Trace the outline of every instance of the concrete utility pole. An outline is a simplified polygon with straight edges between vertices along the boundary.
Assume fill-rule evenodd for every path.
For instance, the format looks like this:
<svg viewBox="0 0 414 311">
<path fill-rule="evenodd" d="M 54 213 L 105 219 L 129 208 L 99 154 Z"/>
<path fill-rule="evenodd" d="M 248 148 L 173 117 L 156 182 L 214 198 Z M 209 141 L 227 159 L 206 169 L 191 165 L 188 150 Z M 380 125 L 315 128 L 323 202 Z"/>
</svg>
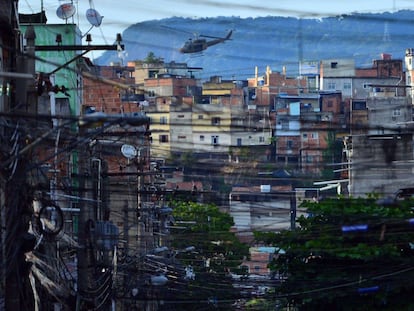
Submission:
<svg viewBox="0 0 414 311">
<path fill-rule="evenodd" d="M 32 115 L 37 114 L 37 91 L 35 85 L 35 42 L 36 36 L 35 31 L 33 26 L 28 26 L 24 35 L 24 37 L 26 40 L 26 45 L 25 52 L 22 54 L 17 56 L 17 66 L 20 74 L 28 74 L 33 78 L 29 79 L 17 79 L 16 86 L 16 105 L 18 110 L 22 110 Z M 35 121 L 35 117 L 33 120 Z"/>
<path fill-rule="evenodd" d="M 8 181 L 5 190 L 6 197 L 5 202 L 5 206 L 6 212 L 5 216 L 6 220 L 5 251 L 6 262 L 5 269 L 6 276 L 5 281 L 5 302 L 6 310 L 34 310 L 34 301 L 29 280 L 29 267 L 25 259 L 25 253 L 33 248 L 36 238 L 28 233 L 31 212 L 29 208 L 33 200 L 30 190 L 26 182 L 27 159 L 21 158 L 13 175 L 13 178 Z"/>
<path fill-rule="evenodd" d="M 290 221 L 291 223 L 290 228 L 293 232 L 296 228 L 296 221 L 297 211 L 296 194 L 294 190 L 290 195 Z"/>
<path fill-rule="evenodd" d="M 0 113 L 11 114 L 10 118 L 0 124 L 0 141 L 4 148 L 0 148 L 0 186 L 1 226 L 0 230 L 2 245 L 1 260 L 2 266 L 1 295 L 4 300 L 5 310 L 36 310 L 32 285 L 29 278 L 30 268 L 26 260 L 26 252 L 31 251 L 35 244 L 36 240 L 34 236 L 28 233 L 29 225 L 33 215 L 32 206 L 38 180 L 36 176 L 30 174 L 32 161 L 30 152 L 49 132 L 34 139 L 34 143 L 29 140 L 30 128 L 35 128 L 38 110 L 37 103 L 38 98 L 35 81 L 35 51 L 112 50 L 124 49 L 119 35 L 118 45 L 80 46 L 73 45 L 45 46 L 35 46 L 35 32 L 33 26 L 28 26 L 25 35 L 27 45 L 24 52 L 21 43 L 17 8 L 18 0 L 0 0 L 0 86 L 2 85 L 0 97 Z M 81 204 L 79 225 L 78 287 L 81 298 L 86 298 L 85 291 L 95 287 L 93 275 L 93 262 L 94 256 L 91 245 L 91 232 L 96 216 L 89 200 L 80 200 Z M 89 153 L 80 149 L 80 188 L 87 197 L 93 195 L 87 190 L 91 188 Z M 26 119 L 18 119 L 18 115 L 31 115 L 30 121 Z M 69 63 L 61 65 L 57 70 L 66 67 Z M 83 310 L 89 309 L 85 302 Z M 4 87 L 7 83 L 7 95 Z"/>
<path fill-rule="evenodd" d="M 91 180 L 89 156 L 88 150 L 81 148 L 79 151 L 79 175 L 78 173 L 79 186 L 80 208 L 79 221 L 78 240 L 79 246 L 77 254 L 78 285 L 77 310 L 86 310 L 93 307 L 93 302 L 89 305 L 85 298 L 86 293 L 91 289 L 95 287 L 92 280 L 94 267 L 93 262 L 94 255 L 92 249 L 92 229 L 95 223 L 95 216 L 94 209 L 91 203 L 93 199 L 92 192 L 92 185 Z M 81 135 L 83 135 L 81 130 Z"/>
<path fill-rule="evenodd" d="M 34 310 L 34 297 L 29 278 L 30 268 L 26 260 L 25 253 L 32 250 L 35 244 L 35 237 L 28 232 L 32 214 L 33 192 L 28 175 L 28 164 L 30 160 L 30 155 L 19 153 L 26 143 L 26 137 L 28 130 L 23 127 L 28 124 L 24 122 L 10 122 L 15 125 L 13 135 L 6 129 L 4 133 L 6 145 L 13 143 L 14 151 L 8 160 L 10 165 L 2 168 L 2 176 L 6 181 L 4 190 L 5 198 L 5 237 L 4 241 L 5 277 L 5 310 Z M 1 26 L 8 38 L 3 37 L 1 42 L 7 42 L 6 46 L 10 46 L 8 67 L 13 72 L 21 71 L 22 77 L 15 75 L 10 77 L 10 85 L 15 85 L 16 89 L 11 96 L 10 107 L 16 110 L 36 115 L 37 111 L 37 101 L 34 90 L 34 41 L 35 37 L 33 27 L 27 30 L 26 36 L 28 47 L 24 56 L 19 58 L 17 52 L 21 50 L 19 37 L 15 33 L 17 24 L 15 8 L 12 1 L 1 1 L 0 8 L 10 8 L 10 24 L 6 27 Z M 23 76 L 28 74 L 29 80 Z"/>
</svg>

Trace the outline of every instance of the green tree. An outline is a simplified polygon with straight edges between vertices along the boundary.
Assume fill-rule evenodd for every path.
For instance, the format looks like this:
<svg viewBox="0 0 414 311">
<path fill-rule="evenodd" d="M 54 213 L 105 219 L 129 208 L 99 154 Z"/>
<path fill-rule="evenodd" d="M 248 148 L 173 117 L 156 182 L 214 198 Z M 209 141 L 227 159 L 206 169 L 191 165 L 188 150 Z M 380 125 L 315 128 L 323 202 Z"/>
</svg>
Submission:
<svg viewBox="0 0 414 311">
<path fill-rule="evenodd" d="M 286 302 L 297 307 L 301 310 L 414 310 L 414 301 L 409 297 L 414 289 L 414 243 L 414 231 L 410 220 L 413 216 L 412 201 L 402 201 L 389 206 L 378 205 L 374 197 L 368 198 L 328 199 L 318 203 L 308 201 L 304 205 L 309 213 L 309 217 L 302 217 L 298 219 L 299 227 L 294 231 L 285 231 L 278 233 L 256 234 L 257 239 L 276 245 L 283 250 L 270 267 L 285 277 L 280 288 L 278 298 L 285 297 Z"/>
<path fill-rule="evenodd" d="M 147 55 L 147 56 L 144 60 L 145 63 L 153 64 L 162 63 L 163 61 L 164 60 L 160 57 L 156 57 L 154 53 L 153 52 L 149 52 Z"/>
<path fill-rule="evenodd" d="M 248 245 L 241 243 L 230 229 L 234 223 L 232 217 L 228 214 L 220 211 L 218 207 L 213 204 L 203 204 L 181 201 L 172 203 L 174 217 L 176 225 L 181 228 L 172 230 L 172 245 L 177 251 L 177 257 L 184 266 L 191 266 L 195 273 L 195 279 L 189 281 L 188 287 L 182 294 L 182 300 L 191 302 L 182 307 L 186 310 L 206 310 L 210 308 L 216 310 L 231 310 L 231 305 L 239 296 L 239 292 L 233 288 L 230 272 L 237 270 L 243 259 L 248 256 Z M 190 248 L 194 251 L 182 251 Z"/>
<path fill-rule="evenodd" d="M 186 168 L 190 170 L 191 170 L 195 163 L 196 163 L 196 159 L 192 151 L 188 151 L 181 154 L 181 162 L 184 166 Z"/>
<path fill-rule="evenodd" d="M 328 164 L 338 163 L 342 162 L 342 153 L 343 145 L 341 140 L 336 139 L 336 135 L 334 131 L 329 131 L 326 140 L 327 144 L 327 148 L 323 152 L 322 156 L 324 164 Z M 333 168 L 329 166 L 324 166 L 322 173 L 322 177 L 325 179 L 332 179 L 338 176 L 334 176 L 339 174 L 333 173 Z"/>
</svg>

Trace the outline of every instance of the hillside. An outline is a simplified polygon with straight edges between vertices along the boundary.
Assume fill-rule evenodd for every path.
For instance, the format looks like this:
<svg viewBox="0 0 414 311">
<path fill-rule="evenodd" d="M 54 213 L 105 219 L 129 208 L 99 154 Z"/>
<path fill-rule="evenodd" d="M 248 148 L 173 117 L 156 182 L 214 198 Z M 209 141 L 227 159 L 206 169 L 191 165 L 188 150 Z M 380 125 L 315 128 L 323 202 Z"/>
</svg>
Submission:
<svg viewBox="0 0 414 311">
<path fill-rule="evenodd" d="M 226 78 L 243 78 L 254 75 L 254 67 L 258 66 L 261 74 L 267 65 L 274 71 L 281 71 L 284 65 L 289 75 L 298 74 L 298 60 L 317 60 L 333 58 L 354 58 L 358 66 L 368 66 L 383 53 L 392 54 L 393 58 L 403 59 L 406 48 L 413 47 L 414 21 L 414 11 L 400 11 L 393 13 L 369 14 L 357 14 L 319 19 L 301 19 L 290 17 L 268 17 L 252 18 L 224 17 L 196 19 L 172 17 L 168 19 L 154 20 L 137 23 L 127 28 L 122 35 L 126 50 L 123 61 L 144 59 L 151 52 L 169 62 L 187 62 L 189 66 L 205 68 L 200 78 L 205 79 L 213 75 L 220 75 Z M 234 30 L 232 40 L 209 48 L 201 54 L 190 55 L 182 54 L 178 51 L 187 39 L 193 38 L 197 35 L 224 36 L 230 29 Z M 107 65 L 111 62 L 121 61 L 116 52 L 108 51 L 94 61 L 100 65 Z"/>
</svg>

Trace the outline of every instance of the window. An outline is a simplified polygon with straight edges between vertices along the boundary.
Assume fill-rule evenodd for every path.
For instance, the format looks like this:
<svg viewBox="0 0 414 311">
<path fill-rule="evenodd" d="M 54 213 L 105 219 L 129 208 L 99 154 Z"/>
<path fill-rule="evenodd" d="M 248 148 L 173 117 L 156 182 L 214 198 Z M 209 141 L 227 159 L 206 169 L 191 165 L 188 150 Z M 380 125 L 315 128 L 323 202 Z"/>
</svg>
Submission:
<svg viewBox="0 0 414 311">
<path fill-rule="evenodd" d="M 160 118 L 160 124 L 167 124 L 168 122 L 168 121 L 167 117 L 163 116 L 161 117 Z"/>
<path fill-rule="evenodd" d="M 183 136 L 179 135 L 178 137 L 179 141 L 181 139 L 186 139 L 186 136 Z"/>
<path fill-rule="evenodd" d="M 236 118 L 238 119 L 234 119 L 234 123 L 235 125 L 242 126 L 243 124 L 243 120 L 241 119 Z"/>
<path fill-rule="evenodd" d="M 200 135 L 199 138 L 200 141 L 204 141 L 205 140 L 205 136 L 204 135 Z"/>
<path fill-rule="evenodd" d="M 312 134 L 311 132 L 311 138 L 314 139 L 318 139 L 318 133 L 317 132 L 313 132 Z"/>
<path fill-rule="evenodd" d="M 69 98 L 65 97 L 63 98 L 56 98 L 55 100 L 56 108 L 55 106 L 56 111 L 56 115 L 63 116 L 70 116 L 70 109 Z"/>
<path fill-rule="evenodd" d="M 307 133 L 303 133 L 302 135 L 303 139 L 307 139 L 308 136 Z"/>
<path fill-rule="evenodd" d="M 286 157 L 280 156 L 277 157 L 277 162 L 285 162 L 286 159 L 284 158 Z"/>
<path fill-rule="evenodd" d="M 397 109 L 393 109 L 392 115 L 393 117 L 400 116 L 401 114 L 401 109 L 399 108 L 395 108 Z"/>
<path fill-rule="evenodd" d="M 157 77 L 158 73 L 158 71 L 156 71 L 151 70 L 148 72 L 148 76 L 149 78 L 153 78 Z"/>
<path fill-rule="evenodd" d="M 299 160 L 298 161 L 298 157 L 293 156 L 289 156 L 288 158 L 287 156 L 287 161 L 288 163 L 292 163 L 297 164 Z"/>
<path fill-rule="evenodd" d="M 289 130 L 289 121 L 287 120 L 283 120 L 281 121 L 282 129 L 283 130 Z"/>
<path fill-rule="evenodd" d="M 346 90 L 350 90 L 351 88 L 351 83 L 349 82 L 344 82 L 343 89 Z"/>
<path fill-rule="evenodd" d="M 220 125 L 220 117 L 215 117 L 213 118 L 212 119 L 212 125 Z"/>
<path fill-rule="evenodd" d="M 293 141 L 292 140 L 288 140 L 286 143 L 286 148 L 288 149 L 292 149 L 293 147 Z"/>
<path fill-rule="evenodd" d="M 259 142 L 262 143 L 265 141 L 265 138 L 262 136 L 259 137 Z"/>
<path fill-rule="evenodd" d="M 218 145 L 219 143 L 219 136 L 211 136 L 211 141 L 212 145 Z"/>
<path fill-rule="evenodd" d="M 184 118 L 184 115 L 181 114 L 176 117 L 180 118 Z"/>
<path fill-rule="evenodd" d="M 237 146 L 242 146 L 242 138 L 237 138 Z"/>
<path fill-rule="evenodd" d="M 338 64 L 338 62 L 331 62 L 331 68 L 337 68 Z"/>
<path fill-rule="evenodd" d="M 200 120 L 204 118 L 203 115 L 198 115 L 198 119 Z"/>
<path fill-rule="evenodd" d="M 162 143 L 168 143 L 168 135 L 159 135 L 159 142 Z"/>
<path fill-rule="evenodd" d="M 312 104 L 310 103 L 304 103 L 303 108 L 304 110 L 308 111 L 312 111 L 313 109 Z"/>
<path fill-rule="evenodd" d="M 365 110 L 366 108 L 366 102 L 360 101 L 353 101 L 352 104 L 352 109 L 355 110 Z"/>
<path fill-rule="evenodd" d="M 335 90 L 336 89 L 336 85 L 335 82 L 328 82 L 327 88 L 330 90 Z"/>
</svg>

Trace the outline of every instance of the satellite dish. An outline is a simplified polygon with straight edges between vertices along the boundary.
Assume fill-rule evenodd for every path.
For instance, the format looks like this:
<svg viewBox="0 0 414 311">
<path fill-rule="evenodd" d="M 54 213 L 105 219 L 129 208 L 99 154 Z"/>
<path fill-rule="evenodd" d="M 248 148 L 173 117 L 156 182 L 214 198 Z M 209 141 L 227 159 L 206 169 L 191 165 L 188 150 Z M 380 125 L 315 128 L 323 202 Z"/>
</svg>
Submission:
<svg viewBox="0 0 414 311">
<path fill-rule="evenodd" d="M 168 282 L 168 278 L 166 276 L 162 275 L 157 275 L 159 276 L 151 276 L 151 285 L 157 286 L 161 286 L 166 284 Z"/>
<path fill-rule="evenodd" d="M 75 6 L 71 3 L 65 3 L 61 5 L 60 5 L 57 10 L 56 13 L 58 17 L 65 20 L 71 17 L 75 14 L 76 10 Z"/>
<path fill-rule="evenodd" d="M 101 24 L 103 17 L 94 9 L 91 8 L 86 11 L 86 17 L 89 22 L 92 26 L 99 27 Z"/>
<path fill-rule="evenodd" d="M 122 144 L 121 151 L 122 155 L 128 159 L 131 159 L 136 157 L 137 155 L 137 151 L 135 147 L 131 145 L 125 144 L 123 146 Z"/>
</svg>

